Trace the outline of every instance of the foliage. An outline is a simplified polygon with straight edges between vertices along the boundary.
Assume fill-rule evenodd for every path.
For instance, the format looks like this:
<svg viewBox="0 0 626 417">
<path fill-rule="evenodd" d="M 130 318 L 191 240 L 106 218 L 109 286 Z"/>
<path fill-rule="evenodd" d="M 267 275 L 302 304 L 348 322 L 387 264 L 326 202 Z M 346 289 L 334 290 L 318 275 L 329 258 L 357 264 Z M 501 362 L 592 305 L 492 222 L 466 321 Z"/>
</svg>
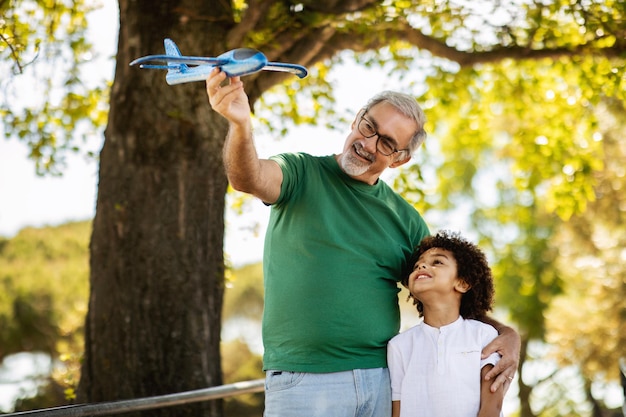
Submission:
<svg viewBox="0 0 626 417">
<path fill-rule="evenodd" d="M 592 173 L 602 169 L 602 163 L 598 156 L 602 150 L 601 137 L 594 114 L 599 98 L 590 101 L 580 89 L 580 80 L 585 78 L 586 74 L 559 62 L 519 63 L 506 62 L 496 66 L 487 66 L 478 73 L 468 69 L 460 71 L 453 82 L 431 89 L 424 98 L 429 108 L 429 116 L 445 121 L 437 127 L 435 134 L 449 140 L 442 144 L 442 153 L 447 156 L 445 164 L 448 178 L 471 172 L 473 166 L 483 166 L 486 160 L 476 152 L 488 150 L 491 156 L 512 160 L 510 170 L 513 175 L 513 185 L 516 189 L 542 193 L 548 212 L 555 212 L 564 219 L 585 210 L 587 202 L 594 200 Z M 460 181 L 451 190 L 442 190 L 441 201 L 446 202 L 450 195 L 470 183 Z M 450 140 L 462 141 L 463 147 L 457 148 L 459 152 L 452 153 L 457 144 Z M 569 81 L 560 77 L 567 73 Z"/>
<path fill-rule="evenodd" d="M 79 152 L 96 129 L 100 128 L 106 121 L 108 90 L 106 83 L 94 86 L 87 85 L 82 77 L 81 67 L 94 58 L 92 46 L 86 39 L 87 15 L 96 7 L 92 1 L 77 0 L 63 1 L 9 0 L 0 2 L 0 70 L 4 73 L 12 73 L 14 77 L 4 77 L 0 82 L 3 94 L 0 100 L 0 114 L 5 138 L 18 138 L 27 143 L 38 173 L 61 174 L 65 152 Z M 37 93 L 25 98 L 23 92 L 26 87 Z M 82 142 L 76 143 L 79 137 Z"/>
<path fill-rule="evenodd" d="M 224 381 L 226 384 L 244 381 L 250 381 L 264 378 L 264 374 L 262 370 L 262 359 L 260 355 L 251 351 L 249 345 L 240 340 L 234 340 L 222 344 L 222 354 Z M 263 393 L 257 393 L 255 394 L 247 394 L 231 397 L 225 400 L 225 415 L 232 417 L 236 417 L 263 416 L 263 403 L 264 397 Z"/>
<path fill-rule="evenodd" d="M 257 263 L 243 266 L 235 270 L 229 270 L 224 299 L 223 322 L 239 318 L 248 318 L 256 320 L 260 320 L 263 309 L 263 295 L 264 297 L 262 263 Z"/>
<path fill-rule="evenodd" d="M 83 343 L 84 316 L 87 310 L 88 284 L 88 245 L 92 222 L 72 222 L 60 226 L 41 228 L 25 228 L 11 239 L 0 241 L 0 362 L 9 355 L 24 352 L 42 352 L 48 355 L 54 365 L 49 380 L 39 385 L 42 397 L 48 398 L 34 403 L 22 401 L 19 406 L 26 410 L 30 404 L 43 407 L 58 405 L 60 401 L 70 399 L 73 388 L 77 382 L 75 372 L 79 365 Z"/>
<path fill-rule="evenodd" d="M 575 217 L 561 229 L 556 242 L 560 248 L 559 268 L 564 278 L 568 283 L 567 292 L 555 299 L 546 315 L 548 326 L 547 340 L 553 348 L 551 353 L 561 367 L 573 366 L 578 367 L 588 385 L 596 384 L 601 386 L 607 382 L 619 380 L 618 361 L 623 356 L 626 343 L 626 275 L 624 259 L 626 213 L 624 199 L 626 148 L 622 139 L 626 130 L 623 102 L 609 101 L 604 104 L 599 121 L 603 131 L 604 161 L 606 169 L 596 174 L 596 193 L 599 197 L 584 214 Z"/>
<path fill-rule="evenodd" d="M 0 251 L 1 290 L 0 295 L 0 359 L 10 354 L 25 351 L 43 351 L 54 357 L 79 350 L 82 343 L 81 335 L 84 315 L 87 307 L 88 258 L 89 222 L 78 222 L 45 229 L 25 228 L 10 240 L 3 242 Z"/>
</svg>

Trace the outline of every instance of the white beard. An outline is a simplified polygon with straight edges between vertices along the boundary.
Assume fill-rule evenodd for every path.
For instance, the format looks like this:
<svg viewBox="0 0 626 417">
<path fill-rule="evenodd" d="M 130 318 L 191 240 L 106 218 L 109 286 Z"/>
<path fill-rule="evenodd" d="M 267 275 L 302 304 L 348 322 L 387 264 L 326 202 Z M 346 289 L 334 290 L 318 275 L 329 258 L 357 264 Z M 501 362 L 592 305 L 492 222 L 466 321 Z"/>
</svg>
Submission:
<svg viewBox="0 0 626 417">
<path fill-rule="evenodd" d="M 341 156 L 339 160 L 339 164 L 345 173 L 353 177 L 357 177 L 363 175 L 369 168 L 374 161 L 366 162 L 359 159 L 350 152 L 344 152 Z M 364 152 L 362 148 L 360 152 Z"/>
<path fill-rule="evenodd" d="M 339 159 L 339 165 L 344 172 L 352 177 L 358 177 L 366 173 L 370 167 L 376 160 L 377 155 L 373 155 L 366 151 L 360 143 L 354 143 L 352 151 L 345 151 Z M 361 157 L 356 156 L 351 152 L 358 153 Z M 362 160 L 366 158 L 366 162 Z"/>
</svg>

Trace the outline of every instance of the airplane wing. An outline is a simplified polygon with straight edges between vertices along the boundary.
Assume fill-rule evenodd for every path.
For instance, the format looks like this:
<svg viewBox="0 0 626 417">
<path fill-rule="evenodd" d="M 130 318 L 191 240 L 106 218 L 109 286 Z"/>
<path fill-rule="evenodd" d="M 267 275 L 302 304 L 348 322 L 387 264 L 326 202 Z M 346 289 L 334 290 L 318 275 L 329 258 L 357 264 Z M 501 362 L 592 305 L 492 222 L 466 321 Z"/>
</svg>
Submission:
<svg viewBox="0 0 626 417">
<path fill-rule="evenodd" d="M 305 67 L 300 65 L 294 64 L 275 62 L 269 62 L 261 69 L 263 70 L 287 72 L 294 74 L 300 78 L 304 78 L 308 75 L 308 71 Z"/>
<path fill-rule="evenodd" d="M 177 63 L 191 65 L 211 65 L 213 66 L 229 64 L 232 60 L 219 58 L 207 57 L 181 56 L 163 55 L 149 55 L 133 60 L 130 64 L 131 66 L 139 64 L 143 67 L 145 64 L 149 69 L 153 62 Z"/>
</svg>

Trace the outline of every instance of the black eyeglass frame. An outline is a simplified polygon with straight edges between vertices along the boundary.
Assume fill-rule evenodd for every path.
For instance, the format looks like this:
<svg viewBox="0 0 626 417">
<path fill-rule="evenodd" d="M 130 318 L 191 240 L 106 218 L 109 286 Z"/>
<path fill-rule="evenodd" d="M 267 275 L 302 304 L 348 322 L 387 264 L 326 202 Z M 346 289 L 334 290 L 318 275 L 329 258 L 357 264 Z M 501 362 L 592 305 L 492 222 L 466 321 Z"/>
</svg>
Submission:
<svg viewBox="0 0 626 417">
<path fill-rule="evenodd" d="M 367 118 L 366 119 L 367 111 L 363 111 L 361 115 L 357 124 L 357 129 L 360 134 L 366 138 L 371 138 L 377 135 L 376 146 L 376 150 L 382 155 L 386 156 L 390 156 L 396 153 L 407 152 L 410 150 L 408 149 L 397 149 L 394 145 L 390 144 L 396 141 L 395 140 L 385 135 L 381 135 L 374 126 L 375 126 L 375 123 Z M 383 145 L 385 142 L 392 148 L 391 152 L 387 153 L 383 150 L 381 150 L 379 146 L 381 139 L 383 139 Z M 365 121 L 369 127 L 372 133 L 368 133 L 363 131 L 361 125 Z"/>
</svg>

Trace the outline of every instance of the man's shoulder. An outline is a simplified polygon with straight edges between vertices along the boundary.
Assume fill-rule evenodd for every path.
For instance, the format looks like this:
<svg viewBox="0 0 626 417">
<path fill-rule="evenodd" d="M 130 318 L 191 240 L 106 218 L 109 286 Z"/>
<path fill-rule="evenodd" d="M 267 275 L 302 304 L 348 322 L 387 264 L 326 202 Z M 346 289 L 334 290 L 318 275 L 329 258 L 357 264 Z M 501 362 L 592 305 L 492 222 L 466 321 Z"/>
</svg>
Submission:
<svg viewBox="0 0 626 417">
<path fill-rule="evenodd" d="M 314 155 L 304 152 L 284 152 L 271 156 L 270 159 L 294 160 L 309 161 L 313 163 L 320 163 L 333 158 L 333 155 L 323 155 L 325 156 Z"/>
<path fill-rule="evenodd" d="M 314 155 L 304 152 L 286 152 L 271 156 L 269 159 L 277 163 L 283 170 L 294 171 L 316 169 L 314 168 L 325 169 L 331 169 L 336 163 L 333 155 L 321 156 Z"/>
</svg>

